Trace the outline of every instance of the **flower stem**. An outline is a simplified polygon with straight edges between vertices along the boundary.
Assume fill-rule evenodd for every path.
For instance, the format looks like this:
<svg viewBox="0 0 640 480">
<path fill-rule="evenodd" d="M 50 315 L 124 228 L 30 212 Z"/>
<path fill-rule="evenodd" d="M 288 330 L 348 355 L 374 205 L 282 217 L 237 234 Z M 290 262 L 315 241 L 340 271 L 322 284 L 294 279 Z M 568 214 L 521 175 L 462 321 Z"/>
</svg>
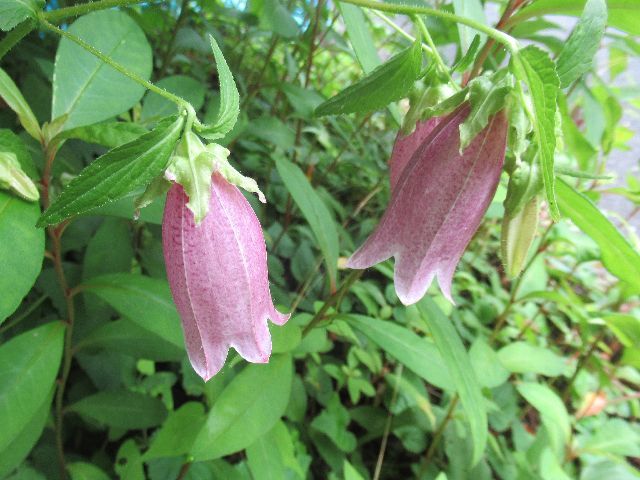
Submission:
<svg viewBox="0 0 640 480">
<path fill-rule="evenodd" d="M 187 108 L 188 102 L 181 98 L 155 85 L 112 59 L 78 37 L 63 30 L 52 24 L 44 18 L 40 17 L 40 22 L 43 27 L 75 43 L 102 61 L 127 77 L 151 91 L 158 94 L 182 108 Z"/>
<path fill-rule="evenodd" d="M 90 2 L 50 11 L 44 13 L 43 16 L 46 20 L 53 23 L 57 23 L 66 18 L 79 16 L 88 13 L 99 10 L 107 9 L 115 7 L 121 7 L 144 2 L 144 0 L 99 0 L 101 1 Z"/>
<path fill-rule="evenodd" d="M 445 63 L 440 55 L 424 22 L 419 16 L 415 16 L 414 19 L 415 23 L 417 23 L 419 29 L 427 44 L 431 47 L 433 59 L 439 69 L 447 78 L 449 82 L 456 90 L 460 90 L 460 88 L 457 84 L 452 77 L 449 69 Z"/>
<path fill-rule="evenodd" d="M 513 53 L 517 52 L 520 47 L 516 39 L 509 35 L 501 31 L 469 18 L 460 16 L 444 11 L 421 6 L 392 4 L 370 0 L 342 0 L 343 2 L 370 9 L 400 14 L 413 15 L 425 15 L 439 18 L 462 24 L 481 32 L 492 38 L 497 42 L 503 44 L 509 51 Z"/>
</svg>

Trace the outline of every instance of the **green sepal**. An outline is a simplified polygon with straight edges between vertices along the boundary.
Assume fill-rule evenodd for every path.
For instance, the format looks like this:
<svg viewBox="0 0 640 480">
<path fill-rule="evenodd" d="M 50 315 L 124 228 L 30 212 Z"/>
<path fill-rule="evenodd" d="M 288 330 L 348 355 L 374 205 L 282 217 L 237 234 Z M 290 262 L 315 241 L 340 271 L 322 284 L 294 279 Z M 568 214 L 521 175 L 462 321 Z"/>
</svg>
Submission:
<svg viewBox="0 0 640 480">
<path fill-rule="evenodd" d="M 526 204 L 542 190 L 543 184 L 539 163 L 534 161 L 529 162 L 525 161 L 521 161 L 516 166 L 509 179 L 506 197 L 504 201 L 505 216 L 511 217 L 516 215 Z"/>
<path fill-rule="evenodd" d="M 505 215 L 503 219 L 501 235 L 501 255 L 505 270 L 510 279 L 519 275 L 523 268 L 537 231 L 538 221 L 538 212 L 539 206 L 538 197 L 534 196 L 514 215 Z"/>
</svg>

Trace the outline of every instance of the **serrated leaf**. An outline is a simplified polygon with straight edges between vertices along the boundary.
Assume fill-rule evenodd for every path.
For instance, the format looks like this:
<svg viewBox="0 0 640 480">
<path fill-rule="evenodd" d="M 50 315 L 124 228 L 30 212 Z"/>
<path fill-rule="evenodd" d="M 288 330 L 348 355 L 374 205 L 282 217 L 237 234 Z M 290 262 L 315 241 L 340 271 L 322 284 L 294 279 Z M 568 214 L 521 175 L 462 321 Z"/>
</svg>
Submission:
<svg viewBox="0 0 640 480">
<path fill-rule="evenodd" d="M 36 19 L 38 13 L 44 6 L 44 0 L 2 0 L 0 3 L 0 30 L 7 31 L 11 30 L 17 25 L 28 18 Z"/>
<path fill-rule="evenodd" d="M 319 106 L 315 111 L 316 116 L 332 115 L 352 113 L 364 113 L 380 109 L 392 102 L 400 99 L 407 95 L 410 89 L 420 74 L 422 57 L 419 38 L 414 44 L 375 69 L 370 73 Z"/>
<path fill-rule="evenodd" d="M 217 68 L 220 87 L 220 97 L 219 108 L 216 119 L 211 125 L 204 125 L 200 126 L 196 125 L 196 129 L 201 136 L 210 140 L 215 140 L 224 137 L 235 125 L 240 111 L 239 104 L 239 94 L 233 76 L 223 55 L 214 37 L 210 35 L 209 37 Z"/>
<path fill-rule="evenodd" d="M 339 242 L 336 224 L 329 210 L 313 188 L 304 174 L 296 165 L 282 158 L 276 158 L 276 167 L 280 176 L 295 202 L 302 212 L 315 236 L 318 245 L 325 259 L 330 280 L 332 286 L 335 287 L 337 278 L 337 265 L 339 253 Z"/>
<path fill-rule="evenodd" d="M 180 135 L 184 119 L 180 116 L 161 123 L 152 131 L 129 143 L 112 150 L 95 160 L 80 173 L 78 177 L 74 178 L 55 201 L 42 215 L 38 222 L 38 226 L 58 223 L 72 216 L 81 214 L 124 197 L 130 192 L 146 185 L 166 168 L 169 158 Z"/>
<path fill-rule="evenodd" d="M 38 122 L 29 105 L 16 85 L 3 69 L 0 68 L 0 96 L 12 110 L 16 113 L 21 124 L 30 135 L 37 140 L 40 141 L 42 137 L 42 133 Z"/>
<path fill-rule="evenodd" d="M 559 81 L 553 61 L 549 58 L 548 54 L 532 45 L 519 51 L 513 58 L 516 77 L 527 84 L 532 99 L 533 109 L 533 125 L 534 137 L 538 150 L 538 157 L 541 167 L 546 196 L 551 216 L 555 220 L 560 219 L 560 214 L 555 196 L 554 158 L 556 143 L 555 123 L 556 119 L 556 101 L 559 88 Z"/>
<path fill-rule="evenodd" d="M 473 370 L 469 356 L 454 326 L 434 301 L 426 295 L 417 305 L 432 334 L 435 343 L 442 356 L 447 367 L 465 413 L 473 441 L 472 465 L 477 464 L 483 456 L 488 438 L 488 422 L 481 388 Z"/>
<path fill-rule="evenodd" d="M 490 117 L 505 107 L 506 100 L 514 85 L 513 75 L 507 74 L 501 78 L 497 79 L 495 75 L 491 78 L 484 76 L 478 77 L 469 82 L 469 99 L 471 110 L 464 122 L 460 126 L 460 150 L 462 151 L 472 142 L 476 135 L 482 131 L 488 124 Z"/>
<path fill-rule="evenodd" d="M 560 178 L 557 185 L 559 205 L 561 213 L 571 219 L 575 225 L 592 238 L 600 247 L 603 264 L 612 274 L 631 285 L 635 292 L 640 292 L 640 255 L 622 235 L 618 230 L 587 197 L 576 191 Z"/>
<path fill-rule="evenodd" d="M 124 122 L 112 121 L 79 127 L 64 131 L 54 137 L 51 143 L 58 144 L 67 139 L 78 139 L 88 143 L 98 144 L 110 148 L 114 148 L 133 141 L 149 131 L 145 128 L 138 124 L 130 122 Z"/>
<path fill-rule="evenodd" d="M 63 38 L 60 42 L 56 55 L 53 78 L 52 119 L 68 115 L 63 128 L 68 129 L 109 119 L 131 108 L 142 98 L 145 88 L 122 74 L 67 38 Z M 90 13 L 79 18 L 67 29 L 70 33 L 80 38 L 121 65 L 145 79 L 149 79 L 152 69 L 152 51 L 143 31 L 133 19 L 123 11 L 115 10 L 103 10 Z"/>
<path fill-rule="evenodd" d="M 588 0 L 578 23 L 565 44 L 556 61 L 558 74 L 562 89 L 567 87 L 591 68 L 593 59 L 605 31 L 607 20 L 607 6 L 604 0 Z"/>
</svg>

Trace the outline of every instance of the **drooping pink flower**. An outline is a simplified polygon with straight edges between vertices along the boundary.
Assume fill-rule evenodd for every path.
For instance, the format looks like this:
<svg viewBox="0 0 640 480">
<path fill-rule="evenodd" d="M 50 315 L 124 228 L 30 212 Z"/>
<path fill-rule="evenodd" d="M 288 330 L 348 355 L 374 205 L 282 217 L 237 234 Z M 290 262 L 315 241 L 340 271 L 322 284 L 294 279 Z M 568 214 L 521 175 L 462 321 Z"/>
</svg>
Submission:
<svg viewBox="0 0 640 480">
<path fill-rule="evenodd" d="M 266 247 L 260 223 L 249 203 L 237 187 L 229 183 L 219 173 L 213 173 L 208 213 L 200 224 L 196 225 L 192 211 L 187 207 L 188 197 L 180 184 L 174 184 L 168 192 L 163 221 L 163 248 L 168 278 L 174 300 L 181 318 L 189 357 L 194 369 L 206 382 L 223 367 L 230 345 L 248 362 L 267 363 L 271 353 L 271 339 L 267 324 L 267 318 L 279 325 L 284 324 L 290 316 L 279 313 L 274 307 L 269 290 Z"/>
<path fill-rule="evenodd" d="M 415 152 L 425 139 L 437 125 L 442 117 L 432 117 L 426 120 L 417 122 L 414 131 L 407 135 L 403 135 L 401 130 L 397 135 L 389 162 L 391 190 L 393 190 L 399 179 L 403 170 Z"/>
<path fill-rule="evenodd" d="M 440 119 L 438 123 L 426 136 L 403 168 L 400 161 L 391 167 L 396 182 L 392 179 L 392 195 L 390 203 L 375 231 L 348 261 L 347 266 L 356 269 L 366 268 L 395 256 L 394 284 L 399 298 L 406 306 L 415 303 L 425 294 L 435 276 L 443 293 L 451 301 L 451 285 L 455 268 L 488 207 L 497 187 L 505 155 L 507 127 L 506 115 L 501 111 L 491 118 L 486 128 L 478 134 L 461 155 L 459 126 L 469 114 L 469 105 L 465 103 L 452 113 Z M 417 129 L 412 135 L 420 136 L 422 130 Z"/>
</svg>

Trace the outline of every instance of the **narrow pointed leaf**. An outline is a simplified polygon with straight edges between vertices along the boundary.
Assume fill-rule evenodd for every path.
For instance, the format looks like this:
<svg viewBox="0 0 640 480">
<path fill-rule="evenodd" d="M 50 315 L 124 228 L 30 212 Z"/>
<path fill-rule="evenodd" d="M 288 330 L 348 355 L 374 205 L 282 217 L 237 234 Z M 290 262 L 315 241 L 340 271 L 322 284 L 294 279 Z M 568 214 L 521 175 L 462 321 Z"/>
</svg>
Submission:
<svg viewBox="0 0 640 480">
<path fill-rule="evenodd" d="M 600 247 L 603 264 L 613 275 L 626 282 L 636 291 L 640 293 L 640 254 L 621 234 L 618 230 L 587 197 L 576 191 L 560 178 L 557 185 L 559 205 L 561 213 L 571 219 L 575 225 L 592 238 Z"/>
<path fill-rule="evenodd" d="M 16 85 L 3 69 L 0 68 L 0 96 L 12 110 L 16 113 L 21 124 L 30 135 L 37 140 L 40 141 L 42 137 L 42 133 L 38 122 L 29 105 Z"/>
<path fill-rule="evenodd" d="M 314 112 L 318 116 L 344 114 L 357 112 L 366 113 L 386 107 L 390 103 L 404 97 L 420 74 L 422 57 L 419 39 L 413 45 L 381 65 L 357 82 L 339 93 L 319 106 Z"/>
<path fill-rule="evenodd" d="M 214 122 L 210 125 L 205 125 L 201 128 L 197 128 L 199 134 L 203 137 L 212 140 L 221 138 L 233 128 L 237 120 L 240 111 L 239 106 L 239 94 L 232 74 L 225 59 L 223 54 L 213 36 L 209 37 L 217 68 L 220 85 L 220 100 L 218 113 Z"/>
<path fill-rule="evenodd" d="M 515 73 L 518 79 L 526 83 L 533 102 L 533 124 L 534 136 L 538 149 L 538 157 L 540 162 L 547 201 L 552 218 L 557 221 L 560 217 L 555 194 L 554 156 L 556 145 L 555 118 L 556 110 L 556 100 L 559 88 L 559 80 L 553 62 L 545 52 L 534 46 L 528 46 L 514 56 Z"/>
<path fill-rule="evenodd" d="M 180 135 L 184 117 L 181 116 L 161 123 L 152 131 L 127 144 L 121 146 L 108 152 L 94 161 L 81 172 L 78 177 L 74 178 L 55 201 L 43 214 L 38 222 L 38 226 L 58 223 L 70 217 L 81 214 L 124 197 L 132 191 L 145 186 L 161 173 L 167 165 L 169 158 Z"/>
<path fill-rule="evenodd" d="M 453 0 L 453 7 L 455 14 L 464 17 L 474 20 L 481 24 L 487 24 L 487 22 L 483 6 L 482 0 Z M 473 41 L 476 36 L 480 37 L 482 44 L 486 38 L 486 34 L 480 33 L 476 30 L 470 27 L 458 23 L 458 28 L 460 40 L 460 44 L 463 51 L 467 51 L 470 48 Z"/>
<path fill-rule="evenodd" d="M 448 318 L 431 298 L 426 297 L 417 305 L 433 336 L 434 341 L 444 360 L 455 386 L 468 421 L 473 442 L 473 454 L 472 463 L 476 464 L 483 456 L 488 437 L 487 414 L 485 408 L 485 404 L 480 385 L 476 377 L 467 352 L 456 330 Z"/>
<path fill-rule="evenodd" d="M 297 205 L 301 210 L 309 225 L 324 256 L 331 284 L 335 286 L 337 277 L 337 264 L 339 252 L 339 242 L 337 228 L 331 213 L 313 188 L 304 174 L 296 165 L 282 158 L 278 158 L 275 163 L 279 174 Z"/>
<path fill-rule="evenodd" d="M 596 52 L 604 33 L 607 21 L 607 5 L 605 0 L 588 0 L 578 23 L 565 44 L 556 61 L 558 74 L 562 89 L 570 86 L 573 82 L 590 69 Z"/>
</svg>

